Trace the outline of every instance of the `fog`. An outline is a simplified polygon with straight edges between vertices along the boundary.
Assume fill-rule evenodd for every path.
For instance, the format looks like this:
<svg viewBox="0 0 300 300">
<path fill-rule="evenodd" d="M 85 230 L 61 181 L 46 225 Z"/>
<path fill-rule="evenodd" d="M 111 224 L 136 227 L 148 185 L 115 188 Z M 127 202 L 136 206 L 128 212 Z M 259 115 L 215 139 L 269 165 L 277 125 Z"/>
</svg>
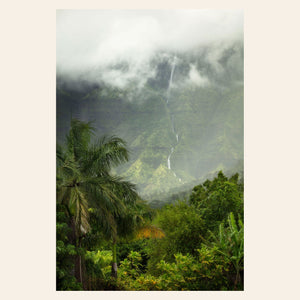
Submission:
<svg viewBox="0 0 300 300">
<path fill-rule="evenodd" d="M 210 51 L 205 55 L 205 60 L 218 72 L 223 72 L 218 61 L 225 49 L 237 41 L 243 41 L 243 12 L 239 10 L 127 10 L 120 11 L 113 10 L 57 10 L 57 73 L 75 79 L 82 75 L 87 80 L 95 82 L 102 81 L 123 88 L 130 82 L 135 80 L 138 87 L 142 87 L 148 78 L 155 76 L 156 70 L 151 61 L 159 55 L 173 55 L 195 51 L 204 47 L 209 47 Z M 191 63 L 188 79 L 186 80 L 200 86 L 208 84 L 209 80 Z"/>
</svg>

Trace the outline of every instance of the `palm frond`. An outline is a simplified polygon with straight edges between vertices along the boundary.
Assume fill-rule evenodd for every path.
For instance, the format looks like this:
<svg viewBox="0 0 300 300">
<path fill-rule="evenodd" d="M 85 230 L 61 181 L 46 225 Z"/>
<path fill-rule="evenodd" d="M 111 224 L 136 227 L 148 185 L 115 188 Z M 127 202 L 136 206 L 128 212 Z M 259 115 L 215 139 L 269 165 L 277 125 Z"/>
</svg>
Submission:
<svg viewBox="0 0 300 300">
<path fill-rule="evenodd" d="M 109 137 L 104 137 L 90 146 L 91 137 L 95 129 L 90 124 L 72 118 L 70 131 L 66 138 L 66 148 L 57 145 L 57 201 L 66 205 L 71 215 L 75 218 L 75 222 L 77 233 L 77 238 L 82 232 L 87 233 L 90 229 L 89 218 L 89 208 L 92 207 L 97 211 L 99 219 L 105 231 L 116 238 L 118 230 L 122 233 L 123 228 L 136 228 L 137 224 L 143 224 L 144 218 L 139 212 L 139 208 L 136 204 L 140 199 L 137 193 L 134 185 L 120 177 L 110 175 L 111 167 L 119 164 L 128 161 L 128 154 L 125 141 L 115 136 Z M 123 226 L 118 226 L 123 222 Z"/>
<path fill-rule="evenodd" d="M 122 139 L 115 137 L 107 137 L 105 136 L 93 145 L 85 152 L 84 163 L 82 167 L 83 172 L 97 175 L 101 175 L 105 172 L 110 171 L 111 167 L 116 166 L 122 163 L 127 162 L 129 158 L 127 149 L 125 148 L 126 144 Z"/>
<path fill-rule="evenodd" d="M 69 207 L 70 211 L 75 217 L 76 230 L 78 235 L 79 237 L 81 233 L 82 232 L 88 232 L 90 228 L 88 220 L 89 216 L 88 208 L 88 201 L 84 196 L 84 195 L 76 185 L 75 187 L 70 189 L 71 190 L 69 202 Z"/>
<path fill-rule="evenodd" d="M 92 127 L 90 122 L 83 122 L 76 119 L 72 119 L 71 122 L 71 127 L 69 133 L 66 138 L 67 142 L 67 146 L 68 152 L 73 154 L 74 155 L 76 160 L 80 159 L 84 153 L 85 152 L 87 151 L 91 138 L 91 137 L 94 133 L 95 129 L 96 128 Z"/>
</svg>

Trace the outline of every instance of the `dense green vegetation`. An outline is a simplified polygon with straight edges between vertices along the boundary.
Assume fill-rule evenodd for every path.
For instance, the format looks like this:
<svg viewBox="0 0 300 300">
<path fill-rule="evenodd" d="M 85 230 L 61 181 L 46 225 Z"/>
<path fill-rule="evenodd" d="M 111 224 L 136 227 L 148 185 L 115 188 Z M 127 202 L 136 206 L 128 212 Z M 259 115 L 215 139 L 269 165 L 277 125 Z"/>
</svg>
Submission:
<svg viewBox="0 0 300 300">
<path fill-rule="evenodd" d="M 107 290 L 148 291 L 243 290 L 244 254 L 244 188 L 243 183 L 244 131 L 244 85 L 243 80 L 244 56 L 242 14 L 233 12 L 215 13 L 203 11 L 169 12 L 148 12 L 120 11 L 116 13 L 101 12 L 61 12 L 58 19 L 56 96 L 57 162 L 57 245 L 57 290 Z"/>
<path fill-rule="evenodd" d="M 178 193 L 177 201 L 152 210 L 137 192 L 135 185 L 115 174 L 115 168 L 128 161 L 129 155 L 125 141 L 116 137 L 98 138 L 92 125 L 72 118 L 69 131 L 63 145 L 57 145 L 57 241 L 56 245 L 57 259 L 57 290 L 139 290 L 143 291 L 186 290 L 243 290 L 244 247 L 243 210 L 243 184 L 237 173 L 228 177 L 220 170 L 215 177 L 194 186 L 191 192 Z"/>
</svg>

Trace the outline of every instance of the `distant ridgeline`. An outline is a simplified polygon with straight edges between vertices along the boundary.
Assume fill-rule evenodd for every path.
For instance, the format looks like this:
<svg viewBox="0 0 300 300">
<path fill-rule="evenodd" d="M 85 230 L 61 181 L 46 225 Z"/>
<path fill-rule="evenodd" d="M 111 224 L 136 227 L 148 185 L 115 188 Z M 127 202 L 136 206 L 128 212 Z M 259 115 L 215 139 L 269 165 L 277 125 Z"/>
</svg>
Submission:
<svg viewBox="0 0 300 300">
<path fill-rule="evenodd" d="M 221 170 L 243 172 L 243 145 L 244 141 L 243 132 L 243 95 L 244 91 L 243 80 L 243 47 L 239 45 L 224 52 L 218 63 L 218 70 L 196 53 L 188 55 L 170 54 L 164 58 L 153 59 L 152 65 L 156 71 L 156 75 L 148 80 L 142 88 L 137 88 L 134 80 L 124 88 L 117 88 L 102 82 L 94 83 L 78 79 L 74 80 L 57 75 L 57 141 L 61 143 L 69 128 L 71 116 L 84 121 L 93 121 L 98 135 L 115 135 L 125 140 L 131 154 L 129 162 L 114 171 L 137 184 L 139 192 L 147 199 L 153 199 L 154 194 L 166 193 L 171 189 L 179 191 L 187 187 L 192 188 L 193 183 L 198 184 L 200 179 Z"/>
</svg>

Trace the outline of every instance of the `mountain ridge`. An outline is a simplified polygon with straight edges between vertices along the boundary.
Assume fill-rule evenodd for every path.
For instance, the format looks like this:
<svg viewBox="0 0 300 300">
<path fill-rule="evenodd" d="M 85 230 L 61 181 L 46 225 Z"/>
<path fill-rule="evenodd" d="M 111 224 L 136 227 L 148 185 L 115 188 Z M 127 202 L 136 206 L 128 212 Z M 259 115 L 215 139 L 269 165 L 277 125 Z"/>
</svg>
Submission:
<svg viewBox="0 0 300 300">
<path fill-rule="evenodd" d="M 174 65 L 175 57 L 171 61 L 170 56 L 164 61 L 158 60 L 155 65 L 156 75 L 148 80 L 144 87 L 136 87 L 134 81 L 124 88 L 114 87 L 101 82 L 97 83 L 72 80 L 61 76 L 57 76 L 57 141 L 61 141 L 68 128 L 71 116 L 86 121 L 93 121 L 99 135 L 117 135 L 126 141 L 131 155 L 130 161 L 114 171 L 136 184 L 141 195 L 145 196 L 161 192 L 166 192 L 170 189 L 198 179 L 219 168 L 224 169 L 229 169 L 243 159 L 243 85 L 236 74 L 242 73 L 241 69 L 236 70 L 232 64 L 228 63 L 232 57 L 238 57 L 233 48 L 232 52 L 225 51 L 220 61 L 228 78 L 220 80 L 220 75 L 213 77 L 212 70 L 205 60 L 190 58 L 190 61 L 183 56 L 177 59 L 178 65 Z M 200 81 L 199 77 L 208 78 L 206 82 Z M 190 81 L 191 75 L 196 78 L 194 83 Z M 240 60 L 237 65 L 241 68 Z"/>
</svg>

